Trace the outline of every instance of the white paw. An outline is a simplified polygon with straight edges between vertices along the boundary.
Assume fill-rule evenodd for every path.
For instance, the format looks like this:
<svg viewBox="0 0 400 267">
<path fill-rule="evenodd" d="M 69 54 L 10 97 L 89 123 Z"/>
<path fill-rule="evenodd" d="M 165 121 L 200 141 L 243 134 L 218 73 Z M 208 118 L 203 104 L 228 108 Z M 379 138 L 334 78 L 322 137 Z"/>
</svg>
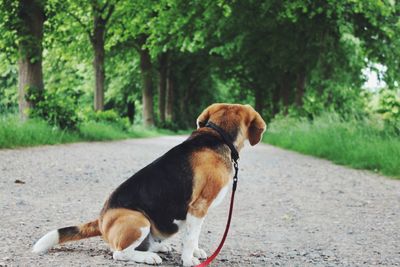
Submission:
<svg viewBox="0 0 400 267">
<path fill-rule="evenodd" d="M 200 264 L 200 262 L 198 258 L 192 257 L 190 258 L 188 258 L 182 259 L 183 263 L 183 266 L 195 266 L 199 264 Z"/>
<path fill-rule="evenodd" d="M 171 245 L 170 247 L 169 245 L 162 243 L 153 243 L 150 248 L 150 251 L 155 252 L 167 253 L 171 251 L 172 251 Z"/>
<path fill-rule="evenodd" d="M 155 253 L 146 251 L 145 252 L 139 251 L 133 250 L 135 251 L 116 251 L 113 253 L 113 257 L 115 260 L 126 261 L 134 261 L 138 263 L 155 264 L 160 264 L 162 263 L 162 259 Z"/>
<path fill-rule="evenodd" d="M 162 261 L 161 257 L 159 257 L 156 253 L 148 252 L 148 253 L 143 262 L 149 264 L 153 264 L 157 265 L 162 263 Z"/>
<path fill-rule="evenodd" d="M 166 253 L 172 251 L 172 247 L 166 244 L 163 244 L 161 243 L 158 251 L 161 252 Z"/>
<path fill-rule="evenodd" d="M 206 259 L 207 258 L 207 254 L 206 253 L 203 249 L 195 248 L 193 254 L 196 258 L 202 259 Z"/>
<path fill-rule="evenodd" d="M 115 251 L 113 254 L 113 258 L 114 260 L 125 261 L 129 261 L 129 258 L 125 256 L 125 254 L 121 251 Z"/>
</svg>

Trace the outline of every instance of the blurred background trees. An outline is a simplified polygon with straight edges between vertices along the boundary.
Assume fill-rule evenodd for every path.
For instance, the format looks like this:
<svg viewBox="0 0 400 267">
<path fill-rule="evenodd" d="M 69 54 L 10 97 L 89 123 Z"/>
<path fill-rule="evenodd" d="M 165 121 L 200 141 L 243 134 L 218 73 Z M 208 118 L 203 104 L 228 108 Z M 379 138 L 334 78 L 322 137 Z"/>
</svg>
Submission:
<svg viewBox="0 0 400 267">
<path fill-rule="evenodd" d="M 303 116 L 311 119 L 326 111 L 333 111 L 343 116 L 366 116 L 372 102 L 378 114 L 389 123 L 398 125 L 399 104 L 398 95 L 400 69 L 400 4 L 392 0 L 268 0 L 262 1 L 250 0 L 232 1 L 210 0 L 199 1 L 163 0 L 158 1 L 90 0 L 0 0 L 0 105 L 1 113 L 18 112 L 24 120 L 27 116 L 38 116 L 63 128 L 74 128 L 80 121 L 95 117 L 93 113 L 108 110 L 135 123 L 173 129 L 194 127 L 195 119 L 202 109 L 214 101 L 250 103 L 269 121 L 278 114 L 285 116 Z M 381 91 L 362 89 L 368 77 L 366 70 L 375 71 L 385 84 Z"/>
</svg>

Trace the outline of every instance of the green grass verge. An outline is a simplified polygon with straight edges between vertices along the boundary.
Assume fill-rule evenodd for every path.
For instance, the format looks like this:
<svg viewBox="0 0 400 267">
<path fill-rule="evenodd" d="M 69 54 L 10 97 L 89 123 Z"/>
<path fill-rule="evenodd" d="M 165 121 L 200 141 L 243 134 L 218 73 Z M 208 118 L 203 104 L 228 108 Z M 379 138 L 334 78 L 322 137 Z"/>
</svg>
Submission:
<svg viewBox="0 0 400 267">
<path fill-rule="evenodd" d="M 264 137 L 264 142 L 281 147 L 297 151 L 305 154 L 312 155 L 328 159 L 336 163 L 353 167 L 359 169 L 367 169 L 400 179 L 400 137 L 385 131 L 375 122 L 371 121 L 361 121 L 355 120 L 343 121 L 338 116 L 326 114 L 326 115 L 316 118 L 313 122 L 303 119 L 284 118 L 275 120 L 269 125 L 269 129 Z"/>
<path fill-rule="evenodd" d="M 17 117 L 9 115 L 11 116 L 4 116 L 0 117 L 0 148 L 12 148 L 26 146 L 33 146 L 43 144 L 55 144 L 73 142 L 78 141 L 79 137 L 75 134 L 72 134 L 49 126 L 46 122 L 37 120 L 29 120 L 23 123 L 19 121 Z"/>
<path fill-rule="evenodd" d="M 147 129 L 143 127 L 135 126 L 128 129 L 122 129 L 119 126 L 107 123 L 97 122 L 85 122 L 80 125 L 78 131 L 64 131 L 49 125 L 43 121 L 35 119 L 31 119 L 24 122 L 19 121 L 18 117 L 14 115 L 4 115 L 0 117 L 0 148 L 10 148 L 54 144 L 69 143 L 83 141 L 95 141 L 118 140 L 130 138 L 137 138 L 161 136 L 161 135 L 186 134 L 186 131 L 175 132 L 167 130 L 155 129 Z"/>
</svg>

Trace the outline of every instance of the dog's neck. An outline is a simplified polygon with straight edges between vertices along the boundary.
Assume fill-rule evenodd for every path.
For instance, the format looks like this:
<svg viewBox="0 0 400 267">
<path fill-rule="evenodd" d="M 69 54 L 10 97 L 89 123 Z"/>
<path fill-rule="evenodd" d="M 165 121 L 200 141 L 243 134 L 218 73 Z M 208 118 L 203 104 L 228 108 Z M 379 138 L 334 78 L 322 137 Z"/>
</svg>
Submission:
<svg viewBox="0 0 400 267">
<path fill-rule="evenodd" d="M 240 152 L 244 145 L 244 142 L 246 138 L 245 137 L 241 129 L 239 129 L 238 133 L 236 137 L 236 138 L 233 143 L 238 152 Z"/>
<path fill-rule="evenodd" d="M 232 135 L 232 131 L 229 131 L 210 121 L 204 126 L 207 128 L 209 128 L 216 132 L 219 136 L 229 148 L 231 152 L 231 158 L 236 162 L 239 158 L 239 151 L 243 146 L 243 138 L 240 129 L 234 131 L 234 135 Z"/>
</svg>

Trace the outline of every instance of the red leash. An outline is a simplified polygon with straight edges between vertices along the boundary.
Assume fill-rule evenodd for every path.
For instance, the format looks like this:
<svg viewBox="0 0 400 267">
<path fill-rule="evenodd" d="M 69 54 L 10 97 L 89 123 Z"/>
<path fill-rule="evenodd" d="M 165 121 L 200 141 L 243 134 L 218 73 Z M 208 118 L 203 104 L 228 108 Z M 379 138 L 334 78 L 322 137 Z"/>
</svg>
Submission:
<svg viewBox="0 0 400 267">
<path fill-rule="evenodd" d="M 203 262 L 198 265 L 194 266 L 197 267 L 202 267 L 207 266 L 216 258 L 223 246 L 225 241 L 228 234 L 232 216 L 234 203 L 234 198 L 237 185 L 238 177 L 237 178 L 238 170 L 238 164 L 236 160 L 234 160 L 235 175 L 234 176 L 233 180 L 233 184 L 231 196 L 230 206 L 228 218 L 224 234 L 222 239 L 218 247 L 213 254 L 209 257 Z"/>
</svg>

